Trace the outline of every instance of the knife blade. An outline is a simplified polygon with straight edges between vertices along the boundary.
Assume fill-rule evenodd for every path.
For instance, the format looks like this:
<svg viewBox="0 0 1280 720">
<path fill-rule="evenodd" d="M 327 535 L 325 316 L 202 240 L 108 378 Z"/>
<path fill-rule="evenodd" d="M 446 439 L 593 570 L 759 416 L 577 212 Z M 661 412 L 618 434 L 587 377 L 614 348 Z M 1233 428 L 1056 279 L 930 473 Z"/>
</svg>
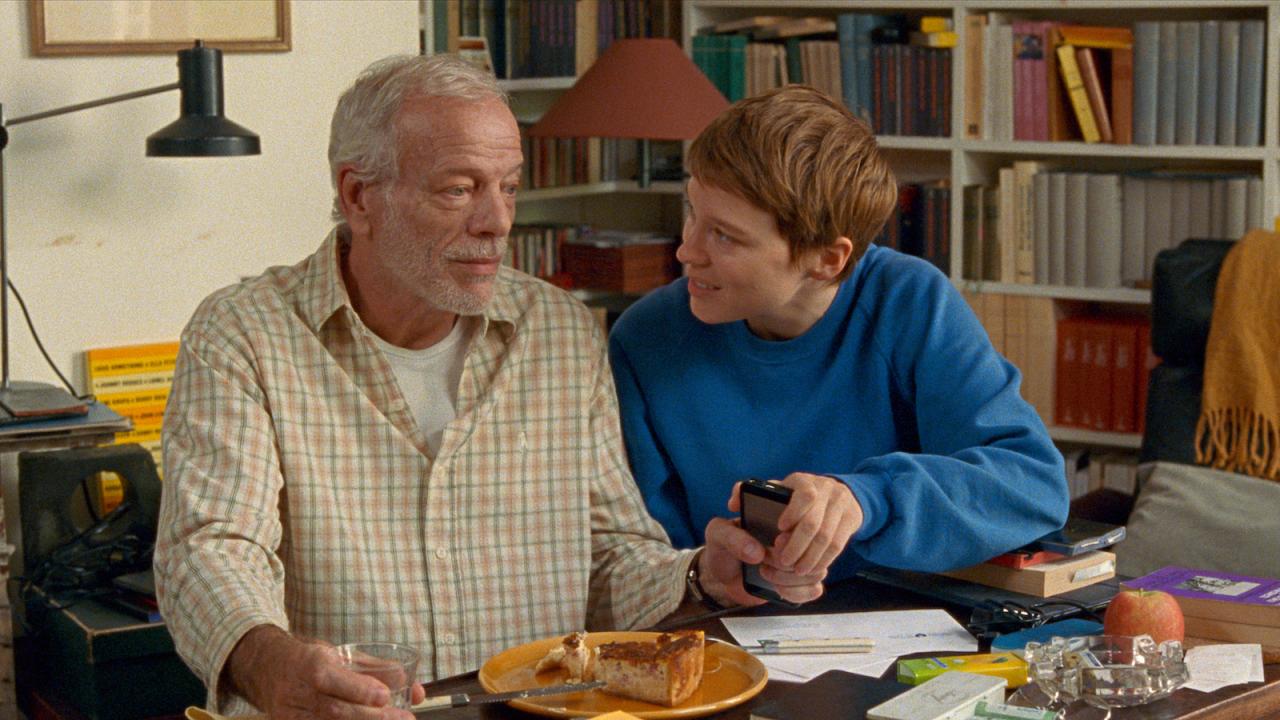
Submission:
<svg viewBox="0 0 1280 720">
<path fill-rule="evenodd" d="M 502 702 L 533 697 L 560 695 L 597 689 L 606 685 L 604 681 L 586 682 L 543 686 L 499 693 L 469 695 L 465 693 L 428 697 L 423 702 L 413 705 L 409 710 L 415 714 L 426 711 L 471 705 Z"/>
</svg>

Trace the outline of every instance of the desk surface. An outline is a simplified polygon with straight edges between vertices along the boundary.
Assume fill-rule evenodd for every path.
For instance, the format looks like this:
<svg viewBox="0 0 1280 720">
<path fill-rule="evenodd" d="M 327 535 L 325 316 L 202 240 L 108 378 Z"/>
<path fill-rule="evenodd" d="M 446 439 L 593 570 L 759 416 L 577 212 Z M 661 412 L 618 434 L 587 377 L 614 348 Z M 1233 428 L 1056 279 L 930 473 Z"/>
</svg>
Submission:
<svg viewBox="0 0 1280 720">
<path fill-rule="evenodd" d="M 1209 693 L 1183 689 L 1168 698 L 1142 707 L 1118 709 L 1112 713 L 1113 720 L 1164 720 L 1176 718 L 1192 718 L 1196 720 L 1273 717 L 1280 714 L 1280 663 L 1264 666 L 1265 682 L 1231 686 Z M 819 601 L 799 610 L 796 614 L 870 610 L 927 608 L 933 606 L 925 599 L 910 593 L 859 580 L 840 585 Z M 503 705 L 485 705 L 432 713 L 432 719 L 482 718 L 487 720 L 527 719 L 533 716 Z M 762 693 L 747 703 L 714 716 L 726 720 L 748 720 L 751 710 L 784 695 L 797 685 L 772 679 Z M 480 686 L 475 671 L 429 684 L 426 691 L 430 695 L 485 692 Z M 711 636 L 733 641 L 719 619 L 696 620 L 696 608 L 683 608 L 676 617 L 688 617 L 693 621 L 685 626 L 704 630 Z M 743 612 L 745 614 L 779 614 L 777 607 Z M 952 610 L 962 624 L 967 618 L 967 612 Z M 882 677 L 894 677 L 895 668 L 891 666 Z"/>
</svg>

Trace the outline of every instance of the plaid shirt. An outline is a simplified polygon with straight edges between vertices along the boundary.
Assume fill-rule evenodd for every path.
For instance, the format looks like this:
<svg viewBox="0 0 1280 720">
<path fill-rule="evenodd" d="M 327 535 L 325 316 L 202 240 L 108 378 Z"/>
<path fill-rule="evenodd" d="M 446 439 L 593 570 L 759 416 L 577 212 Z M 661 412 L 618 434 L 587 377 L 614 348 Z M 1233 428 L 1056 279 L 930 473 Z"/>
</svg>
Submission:
<svg viewBox="0 0 1280 720">
<path fill-rule="evenodd" d="M 505 267 L 467 358 L 458 393 L 458 417 L 446 427 L 438 456 L 432 457 L 385 359 L 351 306 L 339 273 L 340 238 L 335 230 L 311 258 L 215 293 L 202 304 L 185 330 L 164 424 L 165 481 L 155 563 L 160 604 L 179 653 L 207 685 L 209 707 L 242 712 L 248 704 L 218 688 L 223 665 L 239 639 L 256 624 L 274 624 L 299 635 L 334 642 L 378 640 L 405 642 L 423 651 L 422 680 L 473 670 L 497 650 L 576 629 L 631 628 L 654 623 L 678 607 L 692 553 L 674 551 L 647 512 L 629 473 L 601 330 L 582 305 L 557 289 Z"/>
</svg>

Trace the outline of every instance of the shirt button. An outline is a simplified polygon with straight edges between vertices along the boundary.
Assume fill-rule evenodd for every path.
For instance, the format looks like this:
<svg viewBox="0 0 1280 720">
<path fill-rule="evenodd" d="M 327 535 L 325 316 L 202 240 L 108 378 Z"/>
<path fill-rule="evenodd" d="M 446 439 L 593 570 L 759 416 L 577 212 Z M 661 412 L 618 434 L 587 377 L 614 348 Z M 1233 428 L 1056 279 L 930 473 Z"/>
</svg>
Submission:
<svg viewBox="0 0 1280 720">
<path fill-rule="evenodd" d="M 456 636 L 452 633 L 446 633 L 442 638 L 443 644 L 448 645 L 452 645 L 456 643 Z"/>
<path fill-rule="evenodd" d="M 443 560 L 448 557 L 448 549 L 441 547 L 437 547 L 434 552 L 436 558 Z"/>
</svg>

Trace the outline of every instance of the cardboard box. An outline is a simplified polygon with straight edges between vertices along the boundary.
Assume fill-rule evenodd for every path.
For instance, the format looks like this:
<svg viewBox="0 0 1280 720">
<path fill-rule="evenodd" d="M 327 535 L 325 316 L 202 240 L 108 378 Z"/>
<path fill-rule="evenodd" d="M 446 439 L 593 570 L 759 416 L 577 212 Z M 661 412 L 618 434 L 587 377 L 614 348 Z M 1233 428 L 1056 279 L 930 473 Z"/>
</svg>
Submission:
<svg viewBox="0 0 1280 720">
<path fill-rule="evenodd" d="M 571 243 L 564 244 L 561 250 L 562 269 L 572 278 L 574 287 L 630 293 L 642 293 L 663 285 L 675 279 L 679 273 L 679 264 L 675 256 L 676 242 L 603 246 Z"/>
<path fill-rule="evenodd" d="M 20 688 L 20 696 L 30 697 L 32 692 L 65 703 L 92 720 L 127 720 L 181 714 L 188 705 L 204 705 L 205 689 L 176 654 L 171 638 L 164 623 L 145 623 L 87 598 L 63 610 L 38 610 L 27 617 L 37 631 L 22 640 L 17 659 L 18 682 L 29 690 Z"/>
</svg>

